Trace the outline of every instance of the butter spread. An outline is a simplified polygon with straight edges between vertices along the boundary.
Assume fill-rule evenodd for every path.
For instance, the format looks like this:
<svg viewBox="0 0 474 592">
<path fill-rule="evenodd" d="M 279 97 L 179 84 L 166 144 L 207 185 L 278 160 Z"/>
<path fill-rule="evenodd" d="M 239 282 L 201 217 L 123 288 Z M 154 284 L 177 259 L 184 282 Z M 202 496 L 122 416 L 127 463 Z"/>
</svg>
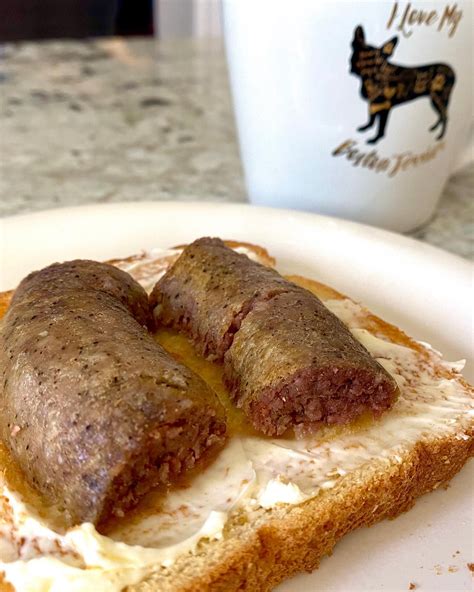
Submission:
<svg viewBox="0 0 474 592">
<path fill-rule="evenodd" d="M 474 415 L 472 397 L 467 389 L 454 380 L 464 365 L 461 361 L 451 364 L 441 361 L 439 353 L 429 348 L 427 357 L 407 347 L 382 340 L 359 326 L 366 313 L 362 307 L 348 299 L 325 301 L 326 305 L 351 328 L 354 335 L 398 382 L 401 394 L 393 408 L 378 421 L 343 430 L 324 429 L 308 439 L 271 439 L 250 435 L 233 435 L 215 461 L 205 468 L 185 487 L 173 489 L 157 503 L 156 509 L 122 522 L 103 535 L 89 522 L 62 532 L 53 527 L 7 483 L 0 471 L 0 570 L 15 588 L 24 592 L 80 592 L 94 590 L 117 592 L 126 586 L 137 583 L 154 569 L 170 566 L 182 554 L 195 552 L 200 540 L 220 539 L 229 516 L 237 511 L 250 512 L 258 508 L 270 509 L 279 504 L 297 504 L 317 496 L 321 491 L 334 487 L 340 479 L 375 459 L 385 462 L 402 462 L 404 453 L 412 443 L 457 429 L 459 438 L 469 438 L 458 427 L 468 429 Z M 149 291 L 166 268 L 154 265 L 151 260 L 157 257 L 177 258 L 179 250 L 161 251 L 154 250 L 138 259 L 118 265 L 133 274 Z M 449 371 L 446 378 L 436 376 L 433 370 L 434 362 Z M 240 253 L 255 254 L 239 247 Z"/>
<path fill-rule="evenodd" d="M 281 474 L 275 479 L 270 479 L 262 489 L 257 493 L 256 500 L 259 506 L 266 509 L 272 508 L 274 506 L 279 503 L 293 504 L 297 504 L 305 500 L 306 497 L 295 483 L 289 482 L 283 482 Z"/>
</svg>

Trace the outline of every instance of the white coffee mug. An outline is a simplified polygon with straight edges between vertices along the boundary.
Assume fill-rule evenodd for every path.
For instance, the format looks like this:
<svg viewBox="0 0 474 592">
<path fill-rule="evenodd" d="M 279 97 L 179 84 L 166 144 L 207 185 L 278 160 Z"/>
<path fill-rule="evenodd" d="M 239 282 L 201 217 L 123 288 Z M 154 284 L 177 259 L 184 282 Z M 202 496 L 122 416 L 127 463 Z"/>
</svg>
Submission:
<svg viewBox="0 0 474 592">
<path fill-rule="evenodd" d="M 223 0 L 224 30 L 234 104 L 249 200 L 256 204 L 307 210 L 351 219 L 399 231 L 408 231 L 423 225 L 432 215 L 449 175 L 463 163 L 472 160 L 473 38 L 472 1 L 426 1 L 402 2 L 374 0 Z"/>
</svg>

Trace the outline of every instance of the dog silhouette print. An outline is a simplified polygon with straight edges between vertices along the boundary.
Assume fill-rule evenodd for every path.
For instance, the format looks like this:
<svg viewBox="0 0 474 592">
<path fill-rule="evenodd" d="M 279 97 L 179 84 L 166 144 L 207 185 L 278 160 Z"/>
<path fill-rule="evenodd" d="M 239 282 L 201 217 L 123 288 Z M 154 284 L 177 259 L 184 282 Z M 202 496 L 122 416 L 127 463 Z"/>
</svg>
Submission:
<svg viewBox="0 0 474 592">
<path fill-rule="evenodd" d="M 422 97 L 429 97 L 433 108 L 438 116 L 437 121 L 430 127 L 430 131 L 441 128 L 436 140 L 440 140 L 445 135 L 448 117 L 448 106 L 451 92 L 455 83 L 455 73 L 449 65 L 437 63 L 413 67 L 398 65 L 390 62 L 389 58 L 393 53 L 398 41 L 398 37 L 394 37 L 380 47 L 374 47 L 366 44 L 363 28 L 359 25 L 355 30 L 352 45 L 353 52 L 351 58 L 351 73 L 361 78 L 361 96 L 368 102 L 369 118 L 368 123 L 358 128 L 359 133 L 365 131 L 373 127 L 377 120 L 378 125 L 377 134 L 366 143 L 374 144 L 384 137 L 387 123 L 391 109 L 397 106 Z"/>
</svg>

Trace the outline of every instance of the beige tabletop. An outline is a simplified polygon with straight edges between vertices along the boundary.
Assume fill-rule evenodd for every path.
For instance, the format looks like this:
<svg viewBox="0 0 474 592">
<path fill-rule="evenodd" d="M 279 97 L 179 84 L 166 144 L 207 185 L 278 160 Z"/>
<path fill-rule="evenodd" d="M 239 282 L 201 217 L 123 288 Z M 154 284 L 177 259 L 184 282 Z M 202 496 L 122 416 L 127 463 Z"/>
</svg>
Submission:
<svg viewBox="0 0 474 592">
<path fill-rule="evenodd" d="M 224 52 L 221 42 L 206 40 L 155 41 L 151 39 L 110 39 L 101 41 L 10 44 L 0 48 L 0 215 L 5 216 L 51 208 L 84 204 L 142 200 L 246 202 L 245 191 L 232 112 Z M 474 240 L 474 166 L 469 166 L 455 175 L 445 187 L 438 210 L 432 221 L 414 235 L 420 239 L 464 257 L 472 257 Z"/>
</svg>

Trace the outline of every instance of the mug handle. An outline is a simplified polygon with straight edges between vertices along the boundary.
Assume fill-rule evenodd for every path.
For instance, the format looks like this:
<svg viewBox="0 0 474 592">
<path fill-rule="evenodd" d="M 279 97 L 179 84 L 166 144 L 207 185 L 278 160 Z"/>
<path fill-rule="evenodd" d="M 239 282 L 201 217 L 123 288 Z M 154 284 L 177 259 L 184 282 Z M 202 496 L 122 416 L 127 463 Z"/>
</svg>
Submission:
<svg viewBox="0 0 474 592">
<path fill-rule="evenodd" d="M 470 135 L 466 146 L 461 152 L 454 167 L 453 174 L 458 172 L 469 164 L 474 162 L 474 122 L 471 122 Z"/>
</svg>

